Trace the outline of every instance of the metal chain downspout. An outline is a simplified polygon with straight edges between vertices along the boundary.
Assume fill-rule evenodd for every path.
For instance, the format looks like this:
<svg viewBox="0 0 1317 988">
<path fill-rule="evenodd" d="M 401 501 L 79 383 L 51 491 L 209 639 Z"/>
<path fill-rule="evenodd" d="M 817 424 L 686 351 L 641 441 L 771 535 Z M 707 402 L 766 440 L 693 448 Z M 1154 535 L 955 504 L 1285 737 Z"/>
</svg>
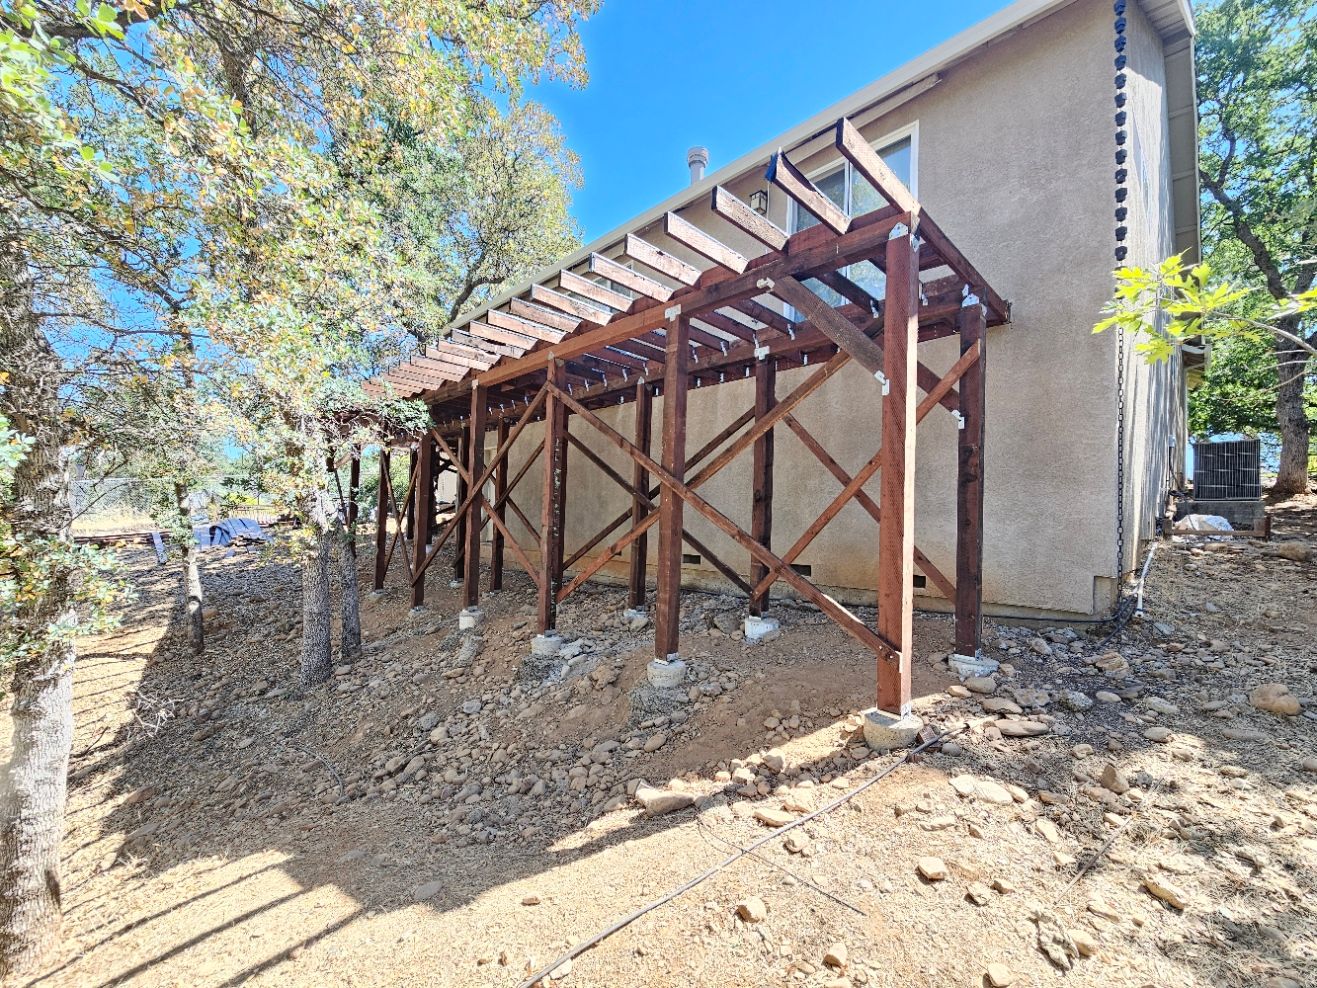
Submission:
<svg viewBox="0 0 1317 988">
<path fill-rule="evenodd" d="M 1115 192 L 1115 261 L 1118 266 L 1123 265 L 1128 255 L 1127 238 L 1128 197 L 1127 141 L 1127 95 L 1126 16 L 1127 0 L 1114 0 L 1115 96 Z M 1116 540 L 1117 616 L 1120 609 L 1120 598 L 1124 582 L 1126 461 L 1125 452 L 1126 384 L 1125 378 L 1126 338 L 1123 327 L 1117 326 L 1116 378 Z"/>
</svg>

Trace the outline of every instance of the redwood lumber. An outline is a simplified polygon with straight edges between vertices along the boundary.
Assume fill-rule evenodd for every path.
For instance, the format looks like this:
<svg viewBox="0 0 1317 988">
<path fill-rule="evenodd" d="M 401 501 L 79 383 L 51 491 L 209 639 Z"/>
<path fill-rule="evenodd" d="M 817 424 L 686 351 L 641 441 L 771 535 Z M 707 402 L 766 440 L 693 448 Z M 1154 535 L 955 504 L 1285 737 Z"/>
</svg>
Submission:
<svg viewBox="0 0 1317 988">
<path fill-rule="evenodd" d="M 565 335 L 565 331 L 558 327 L 546 324 L 542 321 L 521 316 L 495 309 L 486 313 L 486 319 L 494 327 L 542 342 L 556 343 Z"/>
<path fill-rule="evenodd" d="M 551 307 L 602 327 L 609 322 L 612 313 L 608 310 L 555 290 L 538 285 L 532 285 L 530 290 L 532 301 Z"/>
<path fill-rule="evenodd" d="M 564 536 L 563 528 L 567 474 L 566 434 L 568 430 L 567 407 L 561 398 L 561 391 L 565 387 L 563 366 L 559 362 L 551 360 L 548 371 L 548 383 L 545 410 L 542 489 L 541 540 L 538 619 L 540 633 L 547 633 L 555 628 L 558 598 L 562 580 Z"/>
<path fill-rule="evenodd" d="M 380 474 L 377 496 L 375 546 L 376 551 L 375 558 L 373 589 L 378 592 L 384 589 L 387 573 L 387 557 L 389 537 L 388 522 L 394 513 L 389 510 L 388 499 L 392 498 L 390 471 L 391 455 L 388 447 L 381 447 L 379 455 Z"/>
<path fill-rule="evenodd" d="M 673 212 L 667 212 L 664 217 L 664 231 L 667 236 L 712 261 L 716 264 L 738 274 L 744 273 L 749 264 L 749 259 L 735 250 L 719 241 L 698 227 Z"/>
<path fill-rule="evenodd" d="M 787 302 L 872 374 L 883 371 L 883 349 L 871 339 L 859 328 L 820 297 L 793 277 L 785 276 L 774 280 L 772 293 Z"/>
<path fill-rule="evenodd" d="M 694 286 L 701 277 L 701 270 L 696 267 L 632 234 L 628 234 L 625 241 L 624 250 L 625 255 L 642 264 L 687 286 Z"/>
<path fill-rule="evenodd" d="M 881 429 L 884 461 L 880 485 L 881 524 L 879 528 L 877 633 L 895 653 L 878 659 L 877 707 L 905 716 L 910 711 L 913 628 L 914 508 L 916 398 L 916 352 L 918 340 L 918 249 L 908 228 L 896 231 L 888 244 L 883 372 L 888 382 L 883 396 Z"/>
<path fill-rule="evenodd" d="M 601 305 L 620 311 L 629 309 L 632 299 L 603 285 L 565 270 L 559 274 L 559 287 L 564 291 L 569 291 Z"/>
<path fill-rule="evenodd" d="M 476 489 L 467 512 L 464 555 L 464 607 L 473 608 L 478 607 L 480 594 L 481 532 L 481 508 L 487 502 L 482 489 Z M 467 473 L 472 478 L 480 478 L 485 472 L 484 452 L 487 421 L 487 389 L 478 385 L 472 389 L 467 452 Z"/>
<path fill-rule="evenodd" d="M 504 535 L 501 527 L 495 521 L 491 535 L 489 592 L 502 590 L 503 580 L 504 552 Z M 489 508 L 490 518 L 505 521 L 505 501 L 509 491 L 508 484 L 508 464 L 509 458 L 506 454 L 498 459 L 494 476 L 494 502 Z M 505 446 L 511 426 L 510 422 L 504 418 L 497 425 L 497 448 L 502 450 Z"/>
<path fill-rule="evenodd" d="M 652 278 L 596 253 L 591 253 L 590 258 L 590 272 L 599 274 L 615 284 L 619 284 L 643 296 L 664 302 L 672 297 L 674 290 Z"/>
<path fill-rule="evenodd" d="M 413 529 L 413 550 L 411 607 L 424 607 L 425 589 L 424 572 L 417 572 L 426 557 L 428 532 L 434 488 L 427 482 L 432 470 L 434 444 L 428 434 L 422 436 L 416 455 L 416 464 L 411 485 L 412 495 L 411 499 L 413 524 L 420 527 Z"/>
<path fill-rule="evenodd" d="M 648 538 L 644 532 L 631 545 L 629 564 L 629 574 L 627 606 L 633 609 L 643 609 L 645 605 L 648 546 Z M 652 428 L 652 386 L 643 380 L 635 385 L 635 419 L 634 440 L 636 448 L 647 455 L 651 452 Z M 648 498 L 642 498 L 638 493 L 633 495 L 631 513 L 633 525 L 638 525 L 647 515 L 649 508 Z M 633 464 L 632 483 L 637 492 L 649 490 L 649 475 L 638 460 Z"/>
<path fill-rule="evenodd" d="M 788 239 L 787 233 L 764 216 L 756 212 L 747 204 L 721 186 L 717 186 L 712 190 L 711 205 L 712 211 L 742 231 L 772 250 L 779 251 L 786 246 Z"/>
<path fill-rule="evenodd" d="M 960 402 L 965 426 L 959 431 L 957 493 L 957 547 L 954 648 L 958 655 L 977 656 L 981 648 L 984 475 L 984 446 L 986 399 L 986 311 L 980 303 L 964 307 L 959 322 L 962 355 L 977 351 L 977 356 L 960 381 Z"/>
<path fill-rule="evenodd" d="M 739 545 L 750 552 L 771 569 L 780 569 L 784 580 L 803 597 L 816 605 L 845 631 L 878 656 L 887 655 L 892 651 L 884 640 L 836 600 L 821 591 L 806 579 L 784 565 L 776 555 L 756 542 L 745 532 L 692 489 L 690 485 L 673 476 L 660 464 L 636 450 L 633 445 L 595 414 L 564 391 L 553 387 L 554 393 L 579 416 L 634 459 L 640 460 L 652 474 L 658 478 L 664 489 L 673 491 L 683 503 L 692 507 Z M 656 517 L 651 514 L 646 522 Z"/>
<path fill-rule="evenodd" d="M 683 515 L 683 501 L 679 492 L 672 486 L 665 486 L 660 494 L 654 655 L 661 660 L 679 653 L 679 633 Z M 667 323 L 666 332 L 668 341 L 663 389 L 662 452 L 662 471 L 669 476 L 680 480 L 684 478 L 686 455 L 686 425 L 689 348 L 687 319 L 678 316 Z"/>
<path fill-rule="evenodd" d="M 467 460 L 470 447 L 469 434 L 462 434 L 457 438 L 455 454 L 450 458 L 458 475 L 456 493 L 457 506 L 453 519 L 457 526 L 452 567 L 452 582 L 463 582 L 467 571 L 466 560 L 466 542 L 469 529 L 468 521 L 473 498 L 479 493 L 468 486 L 470 477 L 464 466 Z"/>
<path fill-rule="evenodd" d="M 508 310 L 511 314 L 541 325 L 547 326 L 562 333 L 572 332 L 578 328 L 582 320 L 578 318 L 554 309 L 532 303 L 520 298 L 513 298 L 508 301 Z"/>
<path fill-rule="evenodd" d="M 409 451 L 408 468 L 408 486 L 406 494 L 406 502 L 405 534 L 408 539 L 414 539 L 416 530 L 415 525 L 416 518 L 414 493 L 418 459 L 417 449 Z"/>
<path fill-rule="evenodd" d="M 851 223 L 850 217 L 807 179 L 789 159 L 783 151 L 779 150 L 772 156 L 765 179 L 780 188 L 801 207 L 839 234 L 844 234 L 849 230 Z"/>
<path fill-rule="evenodd" d="M 751 537 L 762 546 L 772 549 L 773 494 L 774 490 L 774 431 L 770 427 L 756 439 L 753 446 L 751 479 L 752 489 Z M 755 421 L 761 421 L 772 411 L 776 401 L 776 365 L 772 359 L 763 359 L 755 366 Z M 761 593 L 751 593 L 748 604 L 749 615 L 761 616 L 768 602 L 769 591 L 766 587 Z M 766 574 L 766 567 L 752 555 L 749 573 L 751 584 L 758 584 Z"/>
<path fill-rule="evenodd" d="M 916 199 L 848 119 L 841 118 L 837 125 L 835 142 L 838 149 L 856 169 L 890 204 L 914 217 L 917 232 L 946 264 L 954 270 L 988 306 L 999 319 L 1004 320 L 1009 317 L 1009 304 L 994 292 L 986 280 L 922 208 Z"/>
</svg>

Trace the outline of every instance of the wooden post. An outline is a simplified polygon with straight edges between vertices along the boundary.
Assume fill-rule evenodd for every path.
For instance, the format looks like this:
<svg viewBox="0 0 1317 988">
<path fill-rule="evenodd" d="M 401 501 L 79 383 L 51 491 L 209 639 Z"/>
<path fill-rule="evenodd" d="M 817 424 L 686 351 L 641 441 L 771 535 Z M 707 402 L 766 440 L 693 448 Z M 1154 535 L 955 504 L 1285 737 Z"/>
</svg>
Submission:
<svg viewBox="0 0 1317 988">
<path fill-rule="evenodd" d="M 431 440 L 432 452 L 430 470 L 426 479 L 429 491 L 429 516 L 426 540 L 426 544 L 432 544 L 435 536 L 439 529 L 437 513 L 437 487 L 438 479 L 443 470 L 436 444 Z"/>
<path fill-rule="evenodd" d="M 683 519 L 683 500 L 670 486 L 663 485 L 660 496 L 654 655 L 663 661 L 679 653 L 679 616 Z M 684 481 L 688 367 L 690 355 L 688 320 L 679 316 L 667 322 L 664 384 L 663 389 L 662 466 L 675 480 Z"/>
<path fill-rule="evenodd" d="M 452 581 L 457 582 L 465 582 L 465 555 L 467 531 L 467 514 L 458 517 L 454 544 L 454 556 L 452 566 Z M 456 470 L 457 464 L 453 464 L 457 476 L 455 506 L 459 506 L 464 503 L 469 493 L 467 482 L 462 476 L 461 472 Z M 464 433 L 459 436 L 454 444 L 459 461 L 465 461 L 468 457 L 468 437 Z"/>
<path fill-rule="evenodd" d="M 347 521 L 350 530 L 355 525 L 359 515 L 359 506 L 358 501 L 360 486 L 361 463 L 360 450 L 353 450 L 350 462 Z"/>
<path fill-rule="evenodd" d="M 750 534 L 755 541 L 766 548 L 771 548 L 773 496 L 774 452 L 773 429 L 768 429 L 754 443 L 752 455 L 752 474 L 753 498 Z M 771 411 L 776 403 L 776 365 L 774 359 L 770 356 L 757 362 L 755 369 L 755 416 L 757 423 Z M 760 617 L 768 603 L 769 590 L 766 586 L 759 594 L 752 595 L 749 601 L 748 613 Z M 755 587 L 767 574 L 767 567 L 752 555 L 750 567 L 750 584 Z"/>
<path fill-rule="evenodd" d="M 630 551 L 630 574 L 629 578 L 628 607 L 634 609 L 643 609 L 646 602 L 646 588 L 648 539 L 646 534 L 641 534 L 632 544 Z M 652 386 L 642 380 L 636 384 L 635 417 L 635 446 L 648 456 L 651 450 L 652 426 Z M 632 485 L 637 492 L 649 491 L 649 474 L 637 460 L 633 462 Z M 649 510 L 644 498 L 634 494 L 631 514 L 633 527 L 643 521 Z"/>
<path fill-rule="evenodd" d="M 466 608 L 478 607 L 480 590 L 481 530 L 481 491 L 471 491 L 474 496 L 466 515 L 465 547 L 464 604 Z M 487 388 L 477 385 L 472 387 L 471 412 L 467 436 L 467 468 L 473 483 L 478 481 L 485 468 L 484 449 L 487 420 Z"/>
<path fill-rule="evenodd" d="M 410 493 L 406 502 L 405 525 L 405 535 L 407 539 L 414 539 L 416 530 L 415 501 L 416 489 L 419 485 L 414 479 L 419 480 L 416 476 L 418 457 L 417 451 L 413 450 L 409 452 L 408 465 L 408 489 Z"/>
<path fill-rule="evenodd" d="M 413 454 L 416 459 L 417 481 L 413 486 L 413 496 L 409 503 L 414 509 L 412 513 L 416 527 L 413 540 L 413 573 L 419 574 L 413 578 L 412 589 L 412 607 L 424 606 L 425 586 L 425 573 L 420 569 L 425 559 L 429 537 L 429 522 L 434 491 L 426 479 L 430 477 L 433 458 L 434 443 L 427 432 L 421 439 L 417 453 Z"/>
<path fill-rule="evenodd" d="M 502 590 L 504 553 L 504 540 L 501 529 L 492 524 L 491 542 L 490 573 L 488 587 L 490 592 Z M 500 521 L 506 521 L 506 507 L 499 503 L 507 492 L 509 452 L 498 463 L 494 477 L 494 504 L 499 506 L 493 509 Z M 497 448 L 503 448 L 511 429 L 511 422 L 505 418 L 500 420 L 497 426 Z"/>
<path fill-rule="evenodd" d="M 962 309 L 958 321 L 962 354 L 976 344 L 980 347 L 978 360 L 962 376 L 959 383 L 959 402 L 964 422 L 959 434 L 957 518 L 957 547 L 954 650 L 956 654 L 977 658 L 981 647 L 982 625 L 982 584 L 984 473 L 983 451 L 985 431 L 986 379 L 986 313 L 984 307 L 976 301 Z"/>
<path fill-rule="evenodd" d="M 540 581 L 538 615 L 540 633 L 549 633 L 556 625 L 557 596 L 562 584 L 564 550 L 563 531 L 567 459 L 567 407 L 551 391 L 546 398 L 542 490 Z M 555 387 L 566 388 L 566 371 L 561 361 L 549 360 L 548 379 Z"/>
<path fill-rule="evenodd" d="M 879 656 L 877 666 L 877 708 L 904 716 L 910 711 L 913 622 L 913 559 L 916 399 L 916 352 L 918 340 L 918 249 L 904 223 L 894 229 L 886 249 L 886 287 L 883 372 L 887 393 L 883 396 L 881 429 L 883 456 L 881 470 L 877 633 L 895 651 L 895 656 Z"/>
<path fill-rule="evenodd" d="M 392 516 L 391 503 L 390 451 L 385 447 L 381 447 L 379 456 L 380 466 L 379 486 L 377 495 L 376 550 L 373 590 L 380 591 L 384 589 L 386 577 L 386 562 L 389 537 L 388 522 Z"/>
</svg>

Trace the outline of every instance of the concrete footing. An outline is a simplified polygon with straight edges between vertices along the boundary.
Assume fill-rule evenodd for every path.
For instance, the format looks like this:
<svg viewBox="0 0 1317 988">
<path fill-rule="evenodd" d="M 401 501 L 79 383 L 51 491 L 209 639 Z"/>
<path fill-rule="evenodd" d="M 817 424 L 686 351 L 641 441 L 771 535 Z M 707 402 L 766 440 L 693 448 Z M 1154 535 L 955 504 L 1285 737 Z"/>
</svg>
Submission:
<svg viewBox="0 0 1317 988">
<path fill-rule="evenodd" d="M 483 625 L 485 618 L 483 610 L 478 607 L 469 607 L 463 609 L 458 616 L 458 626 L 460 630 L 473 630 L 477 629 Z"/>
<path fill-rule="evenodd" d="M 872 708 L 864 713 L 863 733 L 866 743 L 871 750 L 884 752 L 912 746 L 916 741 L 919 732 L 924 726 L 922 719 L 910 713 L 899 717 Z"/>
<path fill-rule="evenodd" d="M 642 608 L 625 608 L 622 615 L 625 620 L 629 622 L 648 620 L 648 613 Z"/>
<path fill-rule="evenodd" d="M 993 659 L 984 655 L 980 652 L 975 655 L 964 655 L 953 653 L 947 659 L 950 669 L 963 681 L 970 678 L 988 676 L 994 673 L 999 669 L 1000 663 Z"/>
<path fill-rule="evenodd" d="M 685 683 L 686 665 L 679 657 L 673 656 L 666 660 L 656 659 L 649 661 L 647 668 L 647 679 L 652 686 L 658 689 L 669 689 L 679 687 Z"/>
<path fill-rule="evenodd" d="M 554 657 L 558 655 L 563 645 L 563 639 L 553 630 L 537 635 L 532 639 L 531 648 L 531 655 L 538 658 L 545 658 Z"/>
<path fill-rule="evenodd" d="M 743 632 L 746 641 L 752 643 L 769 640 L 780 634 L 780 624 L 776 619 L 754 615 L 747 615 L 743 622 Z"/>
<path fill-rule="evenodd" d="M 449 581 L 449 588 L 456 589 L 464 587 L 464 581 L 459 579 L 453 579 Z"/>
</svg>

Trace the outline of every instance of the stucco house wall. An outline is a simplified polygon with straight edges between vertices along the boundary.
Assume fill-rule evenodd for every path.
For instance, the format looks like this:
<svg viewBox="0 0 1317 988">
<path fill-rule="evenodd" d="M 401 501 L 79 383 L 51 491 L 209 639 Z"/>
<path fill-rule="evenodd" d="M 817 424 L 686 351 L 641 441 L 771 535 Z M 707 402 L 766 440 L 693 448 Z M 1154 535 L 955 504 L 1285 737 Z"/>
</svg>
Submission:
<svg viewBox="0 0 1317 988">
<path fill-rule="evenodd" d="M 915 192 L 932 216 L 1012 306 L 1012 324 L 988 332 L 984 598 L 991 613 L 1092 614 L 1110 609 L 1115 595 L 1115 436 L 1116 338 L 1090 332 L 1111 289 L 1113 236 L 1112 11 L 1106 0 L 1077 0 L 984 47 L 942 72 L 940 82 L 860 126 L 869 141 L 913 131 L 916 150 Z M 1139 164 L 1131 183 L 1131 261 L 1149 263 L 1169 252 L 1173 233 L 1162 40 L 1135 4 L 1131 4 L 1131 159 Z M 1131 356 L 1126 367 L 1130 401 L 1127 510 L 1132 533 L 1127 561 L 1150 526 L 1164 483 L 1180 397 L 1178 367 L 1151 368 Z M 918 428 L 916 463 L 916 544 L 954 579 L 956 456 L 956 421 L 937 408 Z M 880 394 L 871 376 L 852 364 L 805 402 L 797 416 L 848 472 L 855 472 L 876 450 L 880 433 Z M 877 526 L 852 502 L 797 560 L 811 568 L 811 578 L 847 602 L 872 603 L 876 582 Z M 786 428 L 777 428 L 773 550 L 784 552 L 841 488 Z M 628 497 L 573 448 L 568 465 L 567 546 L 570 552 L 631 503 Z M 687 450 L 692 453 L 753 402 L 753 384 L 747 381 L 693 390 L 689 396 Z M 748 451 L 705 486 L 701 493 L 744 528 L 750 525 L 750 457 Z M 749 569 L 746 553 L 688 508 L 687 528 L 743 573 Z M 682 213 L 752 256 L 760 251 L 710 215 L 703 199 Z M 571 429 L 629 478 L 631 462 L 585 423 L 572 419 Z M 919 358 L 940 374 L 956 359 L 957 341 L 948 339 L 919 346 Z M 744 200 L 765 186 L 760 166 L 725 184 Z M 727 586 L 704 560 L 685 567 L 693 585 Z M 699 260 L 653 225 L 635 232 L 679 256 Z M 794 158 L 808 175 L 837 158 L 825 146 Z M 541 476 L 534 468 L 518 488 L 518 503 L 538 507 Z M 634 430 L 634 404 L 603 414 L 626 437 Z M 790 223 L 784 195 L 770 191 L 769 216 L 782 227 Z M 524 433 L 511 459 L 515 469 L 540 437 L 536 426 Z M 778 395 L 786 395 L 810 371 L 799 369 L 778 373 Z M 918 607 L 945 605 L 931 583 L 918 591 Z M 618 559 L 599 575 L 623 578 L 626 560 Z M 655 456 L 659 446 L 662 399 L 655 401 Z"/>
</svg>

